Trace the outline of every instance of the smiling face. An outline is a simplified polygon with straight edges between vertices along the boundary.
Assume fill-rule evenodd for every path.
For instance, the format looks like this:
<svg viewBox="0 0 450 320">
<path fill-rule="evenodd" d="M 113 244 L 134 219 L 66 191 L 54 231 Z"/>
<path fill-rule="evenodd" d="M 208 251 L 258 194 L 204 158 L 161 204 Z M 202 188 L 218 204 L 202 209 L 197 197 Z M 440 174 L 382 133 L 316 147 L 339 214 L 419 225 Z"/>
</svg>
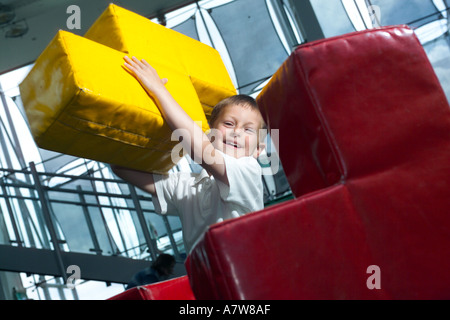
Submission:
<svg viewBox="0 0 450 320">
<path fill-rule="evenodd" d="M 261 114 L 256 110 L 248 106 L 240 104 L 234 104 L 224 107 L 217 119 L 211 125 L 212 129 L 210 135 L 210 139 L 214 147 L 226 154 L 236 158 L 240 158 L 246 156 L 253 156 L 256 158 L 260 152 L 258 134 L 263 122 Z"/>
</svg>

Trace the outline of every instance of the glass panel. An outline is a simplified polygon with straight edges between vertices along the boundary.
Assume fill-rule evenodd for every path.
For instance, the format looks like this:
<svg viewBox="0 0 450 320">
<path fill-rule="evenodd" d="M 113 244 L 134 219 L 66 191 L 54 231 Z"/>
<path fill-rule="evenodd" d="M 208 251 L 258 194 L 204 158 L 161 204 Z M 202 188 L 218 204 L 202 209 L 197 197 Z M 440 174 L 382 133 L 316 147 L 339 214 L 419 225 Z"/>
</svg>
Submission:
<svg viewBox="0 0 450 320">
<path fill-rule="evenodd" d="M 169 222 L 171 229 L 173 232 L 180 231 L 181 229 L 181 220 L 176 216 L 167 216 L 167 218 Z"/>
<path fill-rule="evenodd" d="M 103 214 L 99 208 L 95 207 L 89 207 L 88 212 L 89 210 L 90 217 L 95 231 L 95 235 L 102 253 L 104 255 L 113 255 L 118 254 L 118 249 L 110 233 L 105 221 Z"/>
<path fill-rule="evenodd" d="M 355 29 L 352 24 L 340 0 L 310 0 L 311 4 L 318 19 L 323 32 L 326 38 L 330 37 L 344 34 L 355 31 Z"/>
<path fill-rule="evenodd" d="M 47 172 L 56 172 L 63 167 L 72 162 L 78 158 L 68 155 L 66 155 L 51 151 L 39 148 L 39 152 L 41 156 L 43 164 L 44 164 L 46 173 Z"/>
<path fill-rule="evenodd" d="M 376 5 L 380 7 L 381 12 L 381 25 L 385 25 L 408 24 L 412 27 L 418 27 L 436 19 L 440 17 L 437 15 L 431 15 L 438 12 L 438 11 L 432 0 L 371 0 L 372 5 Z"/>
<path fill-rule="evenodd" d="M 52 207 L 56 221 L 59 225 L 66 241 L 69 249 L 71 251 L 87 253 L 92 253 L 93 244 L 91 236 L 81 207 L 69 204 L 56 203 L 52 203 Z"/>
<path fill-rule="evenodd" d="M 8 210 L 4 198 L 0 197 L 0 244 L 11 244 L 10 240 L 16 240 L 14 234 L 9 216 Z M 0 192 L 1 194 L 1 189 Z"/>
<path fill-rule="evenodd" d="M 218 28 L 221 35 L 224 41 L 232 61 L 241 93 L 247 94 L 251 93 L 252 88 L 249 84 L 269 77 L 275 72 L 288 56 L 276 32 L 264 0 L 255 0 L 253 1 L 236 1 L 217 7 L 210 9 L 210 14 Z"/>
<path fill-rule="evenodd" d="M 167 230 L 164 223 L 162 216 L 159 215 L 155 213 L 146 212 L 144 215 L 148 227 L 152 238 L 159 249 L 163 251 L 164 249 L 165 248 L 160 248 L 161 241 L 159 240 L 163 237 L 167 236 Z"/>
<path fill-rule="evenodd" d="M 448 100 L 450 101 L 450 38 L 447 33 L 439 38 L 424 45 L 424 48 L 437 75 L 446 94 Z"/>
<path fill-rule="evenodd" d="M 171 28 L 172 29 L 196 40 L 199 40 L 198 34 L 196 29 L 195 16 L 192 16 L 192 17 L 176 26 Z"/>
</svg>

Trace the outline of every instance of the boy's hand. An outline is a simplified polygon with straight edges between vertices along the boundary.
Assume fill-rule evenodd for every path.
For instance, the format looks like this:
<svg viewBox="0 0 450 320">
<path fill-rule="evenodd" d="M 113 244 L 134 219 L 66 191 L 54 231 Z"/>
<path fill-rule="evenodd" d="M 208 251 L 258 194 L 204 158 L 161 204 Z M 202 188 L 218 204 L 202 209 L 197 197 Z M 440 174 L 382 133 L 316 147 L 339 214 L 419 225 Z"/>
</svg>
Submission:
<svg viewBox="0 0 450 320">
<path fill-rule="evenodd" d="M 169 81 L 165 78 L 161 79 L 155 69 L 143 59 L 139 61 L 135 56 L 131 59 L 127 56 L 124 57 L 125 62 L 124 64 L 127 68 L 138 80 L 150 95 L 157 95 L 161 90 L 165 90 L 165 84 Z"/>
</svg>

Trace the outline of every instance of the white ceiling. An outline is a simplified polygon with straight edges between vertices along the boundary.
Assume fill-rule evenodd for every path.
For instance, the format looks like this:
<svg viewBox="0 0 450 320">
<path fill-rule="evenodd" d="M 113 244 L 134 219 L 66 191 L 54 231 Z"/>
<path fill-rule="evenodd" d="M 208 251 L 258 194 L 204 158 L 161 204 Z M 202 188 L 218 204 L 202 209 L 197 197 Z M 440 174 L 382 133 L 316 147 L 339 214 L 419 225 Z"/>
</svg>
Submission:
<svg viewBox="0 0 450 320">
<path fill-rule="evenodd" d="M 24 36 L 17 38 L 6 38 L 5 34 L 8 26 L 0 25 L 0 74 L 13 70 L 19 67 L 33 62 L 45 48 L 59 29 L 67 30 L 80 35 L 84 34 L 95 20 L 105 9 L 111 2 L 147 17 L 151 18 L 155 17 L 157 12 L 168 12 L 195 1 L 191 0 L 120 0 L 116 1 L 112 0 L 0 0 L 0 5 L 7 5 L 12 7 L 15 12 L 15 21 L 25 20 L 29 30 Z M 80 6 L 81 16 L 81 30 L 68 30 L 66 23 L 70 15 L 67 12 L 67 7 L 74 4 Z"/>
</svg>

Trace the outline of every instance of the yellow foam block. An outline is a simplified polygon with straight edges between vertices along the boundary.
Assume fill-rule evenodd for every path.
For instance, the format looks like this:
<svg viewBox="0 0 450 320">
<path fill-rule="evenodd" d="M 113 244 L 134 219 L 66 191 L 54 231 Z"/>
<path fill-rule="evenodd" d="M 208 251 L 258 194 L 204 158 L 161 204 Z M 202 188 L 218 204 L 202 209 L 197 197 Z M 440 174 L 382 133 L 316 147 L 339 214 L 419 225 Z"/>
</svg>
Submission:
<svg viewBox="0 0 450 320">
<path fill-rule="evenodd" d="M 157 63 L 163 64 L 165 68 L 174 69 L 189 76 L 203 106 L 206 116 L 209 117 L 212 109 L 219 101 L 229 96 L 236 94 L 236 91 L 219 53 L 211 47 L 182 34 L 155 23 L 144 17 L 115 5 L 111 4 L 96 21 L 86 33 L 85 37 L 130 55 L 135 55 L 145 58 L 150 64 Z"/>
<path fill-rule="evenodd" d="M 177 142 L 171 140 L 171 131 L 165 122 L 153 100 L 148 96 L 136 79 L 123 68 L 123 53 L 82 37 L 60 30 L 40 56 L 32 69 L 20 86 L 21 95 L 33 135 L 37 144 L 43 148 L 72 155 L 125 166 L 141 170 L 162 173 L 167 172 L 174 164 L 171 159 L 171 151 Z M 185 111 L 196 121 L 202 121 L 204 131 L 208 129 L 206 119 L 197 95 L 188 77 L 175 71 L 163 71 L 161 76 L 168 76 L 172 80 L 167 85 L 168 89 L 181 105 L 190 106 Z M 155 68 L 162 69 L 156 63 Z"/>
<path fill-rule="evenodd" d="M 201 121 L 204 130 L 209 129 L 203 108 L 213 105 L 223 98 L 236 93 L 217 51 L 197 41 L 158 25 L 145 18 L 111 4 L 87 33 L 95 41 L 63 31 L 59 32 L 36 61 L 34 66 L 20 86 L 21 96 L 35 141 L 42 148 L 81 157 L 124 166 L 150 172 L 165 173 L 174 166 L 170 154 L 177 141 L 171 141 L 171 131 L 165 122 L 153 100 L 147 95 L 136 79 L 123 68 L 124 53 L 145 59 L 151 63 L 161 76 L 170 79 L 166 87 L 194 121 Z M 119 12 L 119 19 L 110 12 Z M 218 75 L 216 82 L 213 72 Z M 124 47 L 133 47 L 133 51 Z"/>
</svg>

